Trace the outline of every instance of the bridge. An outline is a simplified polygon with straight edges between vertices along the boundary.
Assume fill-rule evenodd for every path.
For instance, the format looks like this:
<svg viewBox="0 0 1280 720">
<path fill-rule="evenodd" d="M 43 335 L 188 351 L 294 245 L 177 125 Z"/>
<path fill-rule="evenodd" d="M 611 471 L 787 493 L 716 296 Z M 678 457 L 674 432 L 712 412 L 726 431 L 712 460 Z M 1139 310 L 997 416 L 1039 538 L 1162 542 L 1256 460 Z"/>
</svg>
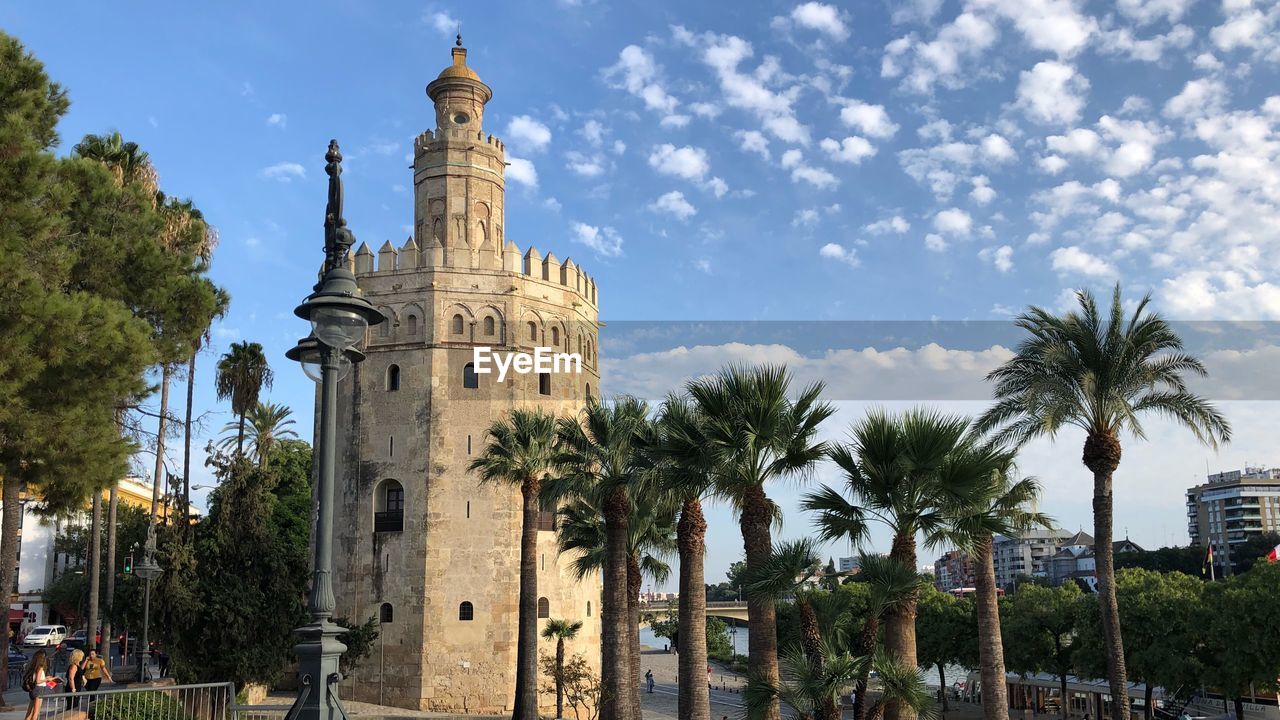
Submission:
<svg viewBox="0 0 1280 720">
<path fill-rule="evenodd" d="M 707 601 L 706 606 L 706 617 L 717 617 L 728 620 L 730 619 L 745 623 L 749 620 L 747 602 L 729 601 Z M 651 613 L 659 616 L 677 614 L 677 600 L 658 602 L 640 602 L 640 609 L 642 613 Z"/>
</svg>

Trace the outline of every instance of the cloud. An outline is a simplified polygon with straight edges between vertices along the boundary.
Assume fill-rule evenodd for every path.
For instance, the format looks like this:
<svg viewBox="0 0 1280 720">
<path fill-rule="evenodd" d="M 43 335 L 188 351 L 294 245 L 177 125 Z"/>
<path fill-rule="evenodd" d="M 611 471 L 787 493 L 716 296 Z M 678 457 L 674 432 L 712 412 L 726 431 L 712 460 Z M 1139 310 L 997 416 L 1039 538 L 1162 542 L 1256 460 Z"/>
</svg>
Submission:
<svg viewBox="0 0 1280 720">
<path fill-rule="evenodd" d="M 752 152 L 758 154 L 767 161 L 771 156 L 768 148 L 769 144 L 768 140 L 761 132 L 753 130 L 740 130 L 734 133 L 734 137 L 739 140 L 739 146 L 743 151 Z"/>
<path fill-rule="evenodd" d="M 953 236 L 965 237 L 970 234 L 972 227 L 972 217 L 965 211 L 958 208 L 952 208 L 938 212 L 935 216 L 933 222 L 934 229 L 941 233 Z"/>
<path fill-rule="evenodd" d="M 830 138 L 823 139 L 820 144 L 821 149 L 826 152 L 832 160 L 854 164 L 859 164 L 863 160 L 876 154 L 875 148 L 865 138 L 854 136 L 849 136 L 840 141 Z"/>
<path fill-rule="evenodd" d="M 305 167 L 298 163 L 290 162 L 281 162 L 263 169 L 260 172 L 260 176 L 266 179 L 274 180 L 284 183 L 289 183 L 296 179 L 300 180 L 305 179 L 306 175 Z"/>
<path fill-rule="evenodd" d="M 900 216 L 895 215 L 890 218 L 884 219 L 864 226 L 863 230 L 873 235 L 882 235 L 891 232 L 898 234 L 902 234 L 906 232 L 910 229 L 910 223 Z"/>
<path fill-rule="evenodd" d="M 845 264 L 851 267 L 855 268 L 859 266 L 860 262 L 855 249 L 849 248 L 833 243 L 828 243 L 820 248 L 819 255 L 824 258 Z"/>
<path fill-rule="evenodd" d="M 267 126 L 274 126 L 283 129 L 287 128 L 287 115 L 283 113 L 273 113 L 267 117 L 266 122 Z"/>
<path fill-rule="evenodd" d="M 649 165 L 661 174 L 670 175 L 693 181 L 700 181 L 711 171 L 707 153 L 704 149 L 692 146 L 675 147 L 672 143 L 655 146 L 648 159 Z"/>
<path fill-rule="evenodd" d="M 1215 79 L 1201 78 L 1188 81 L 1180 92 L 1165 103 L 1163 110 L 1164 116 L 1188 120 L 1193 120 L 1221 113 L 1229 94 L 1225 84 Z"/>
<path fill-rule="evenodd" d="M 512 181 L 530 188 L 536 188 L 538 185 L 538 177 L 534 164 L 528 160 L 508 155 L 507 160 L 507 166 L 505 176 Z"/>
<path fill-rule="evenodd" d="M 583 125 L 579 133 L 592 147 L 599 147 L 602 145 L 606 131 L 603 125 L 595 119 L 589 119 Z"/>
<path fill-rule="evenodd" d="M 790 14 L 790 19 L 798 26 L 819 32 L 834 40 L 843 40 L 848 37 L 849 31 L 842 17 L 841 11 L 834 6 L 816 2 L 806 2 L 795 7 Z"/>
<path fill-rule="evenodd" d="M 1094 277 L 1107 277 L 1114 276 L 1116 272 L 1114 268 L 1104 260 L 1083 250 L 1076 245 L 1055 249 L 1050 255 L 1052 268 L 1056 271 L 1063 274 L 1076 274 Z"/>
<path fill-rule="evenodd" d="M 681 221 L 686 220 L 697 213 L 696 208 L 686 200 L 682 192 L 678 191 L 671 191 L 662 195 L 648 207 L 652 210 L 672 215 Z"/>
<path fill-rule="evenodd" d="M 1013 264 L 1012 260 L 1013 250 L 1011 246 L 1004 245 L 997 248 L 986 248 L 980 251 L 979 256 L 983 260 L 991 263 L 1002 273 L 1009 273 L 1013 268 Z"/>
<path fill-rule="evenodd" d="M 899 126 L 890 120 L 884 106 L 868 104 L 857 100 L 844 100 L 844 106 L 840 112 L 840 120 L 848 126 L 856 128 L 869 137 L 880 139 L 892 137 L 897 131 Z"/>
<path fill-rule="evenodd" d="M 805 208 L 797 211 L 791 222 L 791 227 L 810 227 L 817 224 L 819 218 L 819 214 L 817 208 Z"/>
<path fill-rule="evenodd" d="M 598 177 L 606 172 L 607 162 L 604 157 L 597 155 L 588 155 L 575 151 L 570 151 L 565 154 L 567 168 L 576 174 L 585 177 Z"/>
<path fill-rule="evenodd" d="M 1012 147 L 1004 137 L 996 133 L 991 133 L 982 139 L 980 146 L 983 157 L 995 163 L 1003 163 L 1014 159 L 1016 155 Z"/>
<path fill-rule="evenodd" d="M 1074 56 L 1084 48 L 1098 29 L 1097 20 L 1080 12 L 1075 0 L 1019 0 L 1015 2 L 1002 2 L 998 0 L 975 0 L 973 6 L 987 9 L 1011 21 L 1029 46 L 1037 50 L 1052 52 L 1063 58 Z"/>
<path fill-rule="evenodd" d="M 1170 23 L 1175 23 L 1181 19 L 1191 4 L 1193 0 L 1116 0 L 1116 7 L 1125 16 L 1141 25 L 1149 24 L 1160 20 L 1164 20 Z"/>
<path fill-rule="evenodd" d="M 460 23 L 457 19 L 444 12 L 435 12 L 428 15 L 424 16 L 424 21 L 431 25 L 438 32 L 447 36 L 452 35 L 459 31 Z"/>
<path fill-rule="evenodd" d="M 981 175 L 970 178 L 973 188 L 970 193 L 970 197 L 979 205 L 986 205 L 993 201 L 997 194 L 994 189 L 990 188 L 988 177 Z"/>
<path fill-rule="evenodd" d="M 903 85 L 907 90 L 924 94 L 931 93 L 934 85 L 940 83 L 948 87 L 961 87 L 966 79 L 962 74 L 964 61 L 976 59 L 996 42 L 999 34 L 994 25 L 981 15 L 965 11 L 940 29 L 932 41 L 923 42 L 910 35 L 886 44 L 881 66 L 882 77 L 897 77 L 905 75 Z"/>
<path fill-rule="evenodd" d="M 552 137 L 550 129 L 543 123 L 527 115 L 519 115 L 512 118 L 507 124 L 504 141 L 519 152 L 539 152 L 545 149 L 550 142 Z"/>
<path fill-rule="evenodd" d="M 934 252 L 943 252 L 948 248 L 948 244 L 943 236 L 935 233 L 930 233 L 925 236 L 925 244 L 927 249 Z"/>
<path fill-rule="evenodd" d="M 1041 61 L 1030 70 L 1021 72 L 1016 106 L 1020 106 L 1031 120 L 1046 124 L 1066 124 L 1077 121 L 1085 105 L 1085 95 L 1089 88 L 1089 82 L 1070 65 L 1054 61 Z"/>
<path fill-rule="evenodd" d="M 600 255 L 607 257 L 619 256 L 622 252 L 623 238 L 611 227 L 598 227 L 579 222 L 572 223 L 573 241 L 587 246 Z"/>
<path fill-rule="evenodd" d="M 667 92 L 661 77 L 661 71 L 650 53 L 637 45 L 630 45 L 620 51 L 618 61 L 604 71 L 605 80 L 618 82 L 615 86 L 623 88 L 630 94 L 642 100 L 646 108 L 667 116 L 673 115 L 680 102 Z"/>
</svg>

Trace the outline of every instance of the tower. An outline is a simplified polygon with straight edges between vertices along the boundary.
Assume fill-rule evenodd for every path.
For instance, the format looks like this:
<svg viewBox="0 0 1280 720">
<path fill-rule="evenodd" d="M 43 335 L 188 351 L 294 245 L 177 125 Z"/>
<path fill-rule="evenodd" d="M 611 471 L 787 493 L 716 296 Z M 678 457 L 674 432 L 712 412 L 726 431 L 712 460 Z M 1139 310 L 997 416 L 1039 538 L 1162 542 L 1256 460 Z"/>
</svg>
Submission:
<svg viewBox="0 0 1280 720">
<path fill-rule="evenodd" d="M 335 583 L 339 615 L 358 621 L 380 618 L 383 648 L 354 671 L 348 690 L 357 699 L 428 711 L 498 714 L 511 709 L 515 676 L 521 500 L 518 488 L 481 484 L 467 466 L 482 450 L 487 428 L 516 407 L 537 407 L 561 415 L 576 414 L 599 388 L 598 312 L 596 283 L 571 260 L 520 248 L 504 236 L 504 151 L 502 142 L 483 132 L 483 114 L 493 92 L 469 66 L 460 37 L 452 61 L 426 89 L 435 109 L 436 128 L 419 134 L 414 143 L 414 235 L 398 248 L 387 240 L 376 253 L 363 244 L 354 255 L 354 268 L 364 294 L 390 321 L 372 329 L 363 349 L 369 357 L 342 381 L 339 391 L 341 468 Z M 543 512 L 538 535 L 539 616 L 584 621 L 584 628 L 568 649 L 582 654 L 599 670 L 599 578 L 578 582 L 570 568 L 573 557 L 557 555 L 553 512 Z M 580 371 L 498 375 L 476 372 L 474 348 L 484 346 L 496 353 L 575 352 L 581 359 Z M 544 707 L 553 707 L 555 698 L 543 696 Z"/>
</svg>

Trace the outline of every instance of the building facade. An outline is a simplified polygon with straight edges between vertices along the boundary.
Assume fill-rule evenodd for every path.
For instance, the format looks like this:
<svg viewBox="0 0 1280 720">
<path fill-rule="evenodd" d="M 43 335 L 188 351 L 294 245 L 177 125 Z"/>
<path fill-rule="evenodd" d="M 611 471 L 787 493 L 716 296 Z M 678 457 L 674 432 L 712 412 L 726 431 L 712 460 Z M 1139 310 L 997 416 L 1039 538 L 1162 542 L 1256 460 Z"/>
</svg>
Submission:
<svg viewBox="0 0 1280 720">
<path fill-rule="evenodd" d="M 997 586 L 1008 590 L 1014 587 L 1019 576 L 1043 577 L 1047 575 L 1046 563 L 1056 552 L 1060 544 L 1072 534 L 1060 529 L 1050 530 L 1042 529 L 1025 533 L 1017 537 L 995 536 L 993 543 L 993 562 L 995 569 Z"/>
<path fill-rule="evenodd" d="M 1231 549 L 1252 537 L 1269 532 L 1280 532 L 1280 468 L 1246 467 L 1243 471 L 1237 470 L 1208 475 L 1206 483 L 1188 489 L 1186 495 L 1188 531 L 1192 544 L 1206 548 L 1212 545 L 1216 563 L 1231 562 Z"/>
<path fill-rule="evenodd" d="M 519 488 L 481 483 L 467 468 L 486 444 L 486 430 L 514 408 L 537 408 L 561 415 L 576 415 L 599 390 L 597 285 L 574 261 L 530 248 L 523 252 L 507 237 L 504 210 L 505 146 L 483 130 L 484 111 L 493 93 L 469 66 L 460 40 L 451 65 L 426 87 L 435 110 L 435 129 L 420 134 L 414 144 L 414 234 L 399 249 L 387 241 L 375 254 L 362 244 L 351 261 L 363 294 L 389 321 L 371 328 L 363 349 L 368 356 L 339 383 L 339 468 L 335 592 L 339 616 L 382 619 L 381 655 L 354 671 L 354 698 L 425 711 L 495 714 L 511 710 L 516 667 L 521 511 Z M 551 513 L 544 514 L 538 535 L 539 617 L 583 621 L 584 627 L 566 650 L 582 654 L 598 672 L 601 586 L 598 576 L 579 582 L 571 569 L 572 555 L 558 555 Z M 477 347 L 503 353 L 551 352 L 578 355 L 581 366 L 500 377 L 478 363 Z M 554 696 L 543 695 L 543 706 L 554 708 Z"/>
<path fill-rule="evenodd" d="M 936 588 L 941 591 L 948 592 L 959 589 L 975 587 L 976 583 L 973 564 L 968 555 L 960 550 L 950 550 L 935 562 L 933 567 L 934 583 Z"/>
</svg>

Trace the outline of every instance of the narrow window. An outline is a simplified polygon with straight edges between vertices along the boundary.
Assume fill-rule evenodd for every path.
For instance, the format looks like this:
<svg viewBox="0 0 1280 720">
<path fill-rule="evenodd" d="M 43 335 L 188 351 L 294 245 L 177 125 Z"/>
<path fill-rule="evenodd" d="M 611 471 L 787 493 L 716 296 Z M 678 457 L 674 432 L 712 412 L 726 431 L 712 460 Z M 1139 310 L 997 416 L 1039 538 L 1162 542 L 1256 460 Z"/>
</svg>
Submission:
<svg viewBox="0 0 1280 720">
<path fill-rule="evenodd" d="M 411 314 L 407 316 L 407 334 L 414 337 L 418 331 L 418 320 L 417 315 Z"/>
<path fill-rule="evenodd" d="M 591 388 L 590 383 L 585 383 L 585 397 L 589 402 L 592 397 L 591 392 Z"/>
<path fill-rule="evenodd" d="M 485 317 L 483 325 L 483 331 L 486 336 L 491 336 L 495 334 L 495 321 L 493 317 Z"/>
<path fill-rule="evenodd" d="M 472 436 L 468 434 L 467 439 L 467 453 L 469 456 L 472 452 Z"/>
<path fill-rule="evenodd" d="M 382 624 L 390 624 L 393 620 L 393 606 L 389 603 L 384 603 L 380 605 L 379 618 L 379 622 Z"/>
<path fill-rule="evenodd" d="M 471 505 L 470 501 L 466 501 L 466 518 L 470 519 L 470 515 Z"/>
<path fill-rule="evenodd" d="M 452 321 L 452 331 L 454 335 L 462 335 L 464 331 L 464 320 L 462 314 L 454 314 Z"/>
<path fill-rule="evenodd" d="M 394 436 L 389 436 L 388 453 L 389 457 L 394 456 Z"/>
<path fill-rule="evenodd" d="M 387 479 L 381 483 L 375 497 L 374 532 L 399 532 L 403 530 L 404 501 L 404 490 L 402 485 L 394 479 Z"/>
<path fill-rule="evenodd" d="M 536 322 L 530 321 L 527 323 L 528 339 L 531 341 L 537 341 L 537 327 Z"/>
<path fill-rule="evenodd" d="M 467 363 L 463 369 L 463 387 L 469 389 L 474 389 L 478 388 L 478 376 L 474 369 L 474 365 L 471 363 Z"/>
<path fill-rule="evenodd" d="M 472 603 L 468 601 L 463 601 L 459 607 L 459 621 L 472 621 L 474 618 L 474 609 Z"/>
<path fill-rule="evenodd" d="M 550 618 L 549 600 L 545 597 L 538 598 L 537 613 L 538 618 Z"/>
<path fill-rule="evenodd" d="M 547 396 L 551 395 L 551 378 L 549 373 L 539 373 L 539 393 Z"/>
<path fill-rule="evenodd" d="M 592 614 L 592 605 L 591 601 L 587 601 L 586 610 L 586 614 L 589 618 Z"/>
<path fill-rule="evenodd" d="M 545 553 L 540 556 L 540 569 L 544 571 L 545 571 Z"/>
<path fill-rule="evenodd" d="M 387 391 L 393 392 L 400 390 L 401 374 L 399 366 L 392 363 L 387 370 L 387 378 L 386 383 Z"/>
<path fill-rule="evenodd" d="M 559 329 L 556 327 L 552 327 L 552 346 L 558 347 L 560 342 L 559 337 Z"/>
</svg>

